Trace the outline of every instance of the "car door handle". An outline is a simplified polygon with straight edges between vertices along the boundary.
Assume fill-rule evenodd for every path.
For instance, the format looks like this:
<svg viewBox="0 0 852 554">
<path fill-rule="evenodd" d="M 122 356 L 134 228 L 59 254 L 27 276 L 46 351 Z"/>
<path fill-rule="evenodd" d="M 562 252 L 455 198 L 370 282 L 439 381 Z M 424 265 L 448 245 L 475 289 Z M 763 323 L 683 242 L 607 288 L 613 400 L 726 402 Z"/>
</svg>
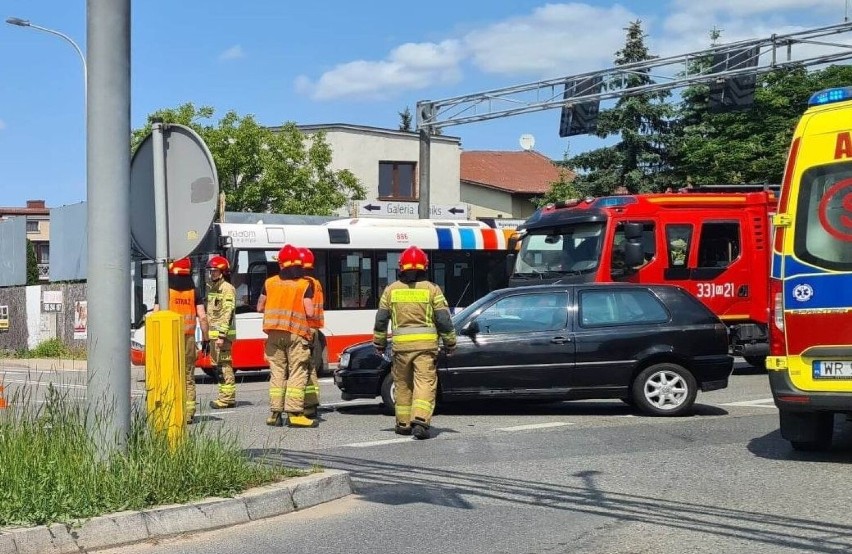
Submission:
<svg viewBox="0 0 852 554">
<path fill-rule="evenodd" d="M 552 343 L 559 344 L 563 344 L 571 341 L 571 337 L 561 336 L 555 336 L 557 337 L 553 337 L 550 341 Z"/>
</svg>

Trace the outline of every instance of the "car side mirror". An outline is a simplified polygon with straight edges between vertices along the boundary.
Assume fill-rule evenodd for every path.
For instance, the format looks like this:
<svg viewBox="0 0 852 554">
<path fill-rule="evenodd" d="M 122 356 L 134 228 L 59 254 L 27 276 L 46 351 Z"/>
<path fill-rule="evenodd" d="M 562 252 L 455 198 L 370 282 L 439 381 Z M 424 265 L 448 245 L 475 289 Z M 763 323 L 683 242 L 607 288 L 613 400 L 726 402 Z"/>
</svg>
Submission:
<svg viewBox="0 0 852 554">
<path fill-rule="evenodd" d="M 642 266 L 645 261 L 642 243 L 631 241 L 625 242 L 625 263 L 628 268 L 635 268 Z"/>
<path fill-rule="evenodd" d="M 624 233 L 625 237 L 628 241 L 635 240 L 640 240 L 642 237 L 644 229 L 643 223 L 633 222 L 627 222 L 624 226 Z"/>
<path fill-rule="evenodd" d="M 480 328 L 478 322 L 474 320 L 469 322 L 463 326 L 461 330 L 461 334 L 474 338 L 480 331 Z"/>
</svg>

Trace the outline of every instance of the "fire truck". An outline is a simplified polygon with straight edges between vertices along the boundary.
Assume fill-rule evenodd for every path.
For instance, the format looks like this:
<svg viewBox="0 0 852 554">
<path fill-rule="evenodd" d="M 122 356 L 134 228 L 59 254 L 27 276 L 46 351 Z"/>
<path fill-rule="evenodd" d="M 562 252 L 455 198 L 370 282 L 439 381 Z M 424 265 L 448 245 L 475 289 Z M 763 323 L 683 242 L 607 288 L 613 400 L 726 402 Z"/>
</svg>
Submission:
<svg viewBox="0 0 852 554">
<path fill-rule="evenodd" d="M 685 288 L 706 305 L 728 325 L 732 353 L 744 357 L 752 365 L 763 367 L 768 352 L 769 282 L 771 217 L 776 212 L 777 199 L 774 187 L 711 186 L 675 193 L 623 195 L 563 201 L 540 208 L 518 229 L 511 245 L 509 287 L 543 283 L 625 282 L 674 284 Z"/>
</svg>

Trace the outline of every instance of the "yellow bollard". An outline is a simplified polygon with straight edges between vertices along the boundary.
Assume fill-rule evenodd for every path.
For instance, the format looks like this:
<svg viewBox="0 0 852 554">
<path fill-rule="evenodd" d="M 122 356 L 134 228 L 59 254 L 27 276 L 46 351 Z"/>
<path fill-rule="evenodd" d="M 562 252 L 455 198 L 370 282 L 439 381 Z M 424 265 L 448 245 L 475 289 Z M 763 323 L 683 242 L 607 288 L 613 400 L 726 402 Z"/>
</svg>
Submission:
<svg viewBox="0 0 852 554">
<path fill-rule="evenodd" d="M 185 372 L 183 324 L 181 316 L 171 311 L 157 311 L 147 316 L 145 323 L 145 366 L 148 421 L 154 431 L 167 433 L 169 444 L 174 449 L 185 437 L 186 429 L 185 406 Z"/>
</svg>

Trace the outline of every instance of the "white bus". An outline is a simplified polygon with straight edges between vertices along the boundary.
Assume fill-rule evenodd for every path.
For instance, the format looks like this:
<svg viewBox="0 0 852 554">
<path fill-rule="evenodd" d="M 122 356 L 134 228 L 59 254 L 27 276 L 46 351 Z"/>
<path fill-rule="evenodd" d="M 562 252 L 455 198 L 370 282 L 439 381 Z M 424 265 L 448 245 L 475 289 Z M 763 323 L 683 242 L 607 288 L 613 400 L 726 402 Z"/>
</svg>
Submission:
<svg viewBox="0 0 852 554">
<path fill-rule="evenodd" d="M 480 221 L 388 220 L 366 218 L 337 220 L 317 225 L 214 223 L 210 246 L 198 248 L 204 252 L 193 256 L 193 267 L 198 269 L 198 277 L 203 277 L 201 271 L 210 255 L 218 253 L 228 258 L 231 264 L 231 281 L 237 291 L 236 339 L 232 351 L 234 367 L 240 370 L 255 370 L 269 367 L 263 356 L 266 335 L 262 330 L 262 315 L 255 310 L 265 278 L 278 272 L 276 257 L 279 249 L 286 243 L 311 249 L 315 257 L 315 275 L 323 285 L 325 296 L 325 326 L 318 335 L 315 347 L 315 364 L 323 368 L 330 362 L 337 362 L 343 349 L 358 342 L 370 339 L 378 301 L 385 286 L 397 279 L 398 257 L 405 248 L 414 245 L 423 249 L 430 257 L 429 279 L 441 286 L 452 309 L 464 307 L 492 290 L 506 286 L 506 265 L 508 237 L 514 232 L 509 229 L 494 229 Z M 134 340 L 134 363 L 144 363 L 142 355 L 143 332 L 136 332 Z M 209 360 L 199 359 L 199 367 L 210 372 Z"/>
</svg>

